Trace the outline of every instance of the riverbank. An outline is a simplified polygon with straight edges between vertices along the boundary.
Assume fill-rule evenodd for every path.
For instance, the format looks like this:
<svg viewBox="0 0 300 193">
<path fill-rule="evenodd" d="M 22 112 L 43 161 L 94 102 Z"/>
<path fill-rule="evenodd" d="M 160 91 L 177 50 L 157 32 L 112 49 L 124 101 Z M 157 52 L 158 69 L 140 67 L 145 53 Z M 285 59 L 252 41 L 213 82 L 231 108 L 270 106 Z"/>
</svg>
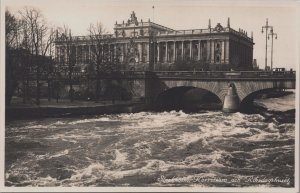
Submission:
<svg viewBox="0 0 300 193">
<path fill-rule="evenodd" d="M 133 113 L 143 111 L 147 108 L 144 102 L 136 101 L 117 101 L 113 103 L 110 101 L 102 101 L 98 102 L 90 101 L 75 101 L 71 103 L 69 100 L 60 100 L 59 102 L 53 101 L 47 101 L 47 99 L 42 99 L 39 106 L 33 103 L 21 104 L 23 103 L 14 103 L 6 108 L 5 117 L 6 115 L 6 121 L 24 119 L 30 119 L 52 117 L 67 117 L 85 115 L 109 114 L 120 113 Z"/>
<path fill-rule="evenodd" d="M 149 110 L 143 101 L 115 101 L 115 104 L 110 101 L 101 101 L 97 102 L 91 101 L 77 101 L 71 102 L 68 100 L 59 100 L 58 102 L 55 100 L 48 101 L 47 99 L 41 99 L 40 105 L 38 106 L 32 101 L 23 105 L 21 98 L 14 98 L 11 105 L 6 107 L 6 121 L 22 119 L 30 119 L 52 117 L 68 117 L 86 115 L 115 114 L 113 113 L 134 113 Z M 272 121 L 274 120 L 281 123 L 295 123 L 295 95 L 294 91 L 275 91 L 264 94 L 254 101 L 249 114 L 258 113 L 265 117 L 268 120 Z M 222 108 L 222 104 L 213 104 L 203 104 L 200 109 L 211 110 L 217 110 Z M 191 113 L 200 111 L 198 109 L 194 111 L 183 110 L 184 112 Z"/>
</svg>

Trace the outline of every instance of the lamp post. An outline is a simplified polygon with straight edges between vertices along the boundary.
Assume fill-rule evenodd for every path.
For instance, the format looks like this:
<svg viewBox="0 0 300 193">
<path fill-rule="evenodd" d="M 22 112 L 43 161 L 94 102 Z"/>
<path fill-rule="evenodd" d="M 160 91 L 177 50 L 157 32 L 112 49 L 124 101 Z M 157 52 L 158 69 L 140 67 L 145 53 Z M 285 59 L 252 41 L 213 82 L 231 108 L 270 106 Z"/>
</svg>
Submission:
<svg viewBox="0 0 300 193">
<path fill-rule="evenodd" d="M 264 27 L 266 31 L 266 46 L 265 51 L 266 49 L 265 54 L 265 70 L 267 70 L 267 43 L 268 37 L 267 39 L 268 35 L 268 31 L 269 27 L 271 29 L 273 29 L 273 27 L 268 25 L 268 19 L 266 19 L 266 25 L 264 26 L 262 26 L 262 31 L 260 32 L 264 33 L 264 29 L 263 31 Z"/>
<path fill-rule="evenodd" d="M 268 34 L 268 38 L 269 40 L 271 35 L 271 71 L 273 68 L 273 41 L 274 35 L 276 40 L 277 38 L 277 33 L 274 33 L 273 28 L 269 31 L 271 32 Z"/>
</svg>

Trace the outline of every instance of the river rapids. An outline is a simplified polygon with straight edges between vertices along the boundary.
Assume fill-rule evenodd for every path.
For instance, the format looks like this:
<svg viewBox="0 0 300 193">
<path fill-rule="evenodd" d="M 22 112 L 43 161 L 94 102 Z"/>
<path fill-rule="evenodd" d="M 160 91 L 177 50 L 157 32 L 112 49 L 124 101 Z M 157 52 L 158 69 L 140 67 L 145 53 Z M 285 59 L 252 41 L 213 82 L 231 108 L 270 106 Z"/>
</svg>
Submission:
<svg viewBox="0 0 300 193">
<path fill-rule="evenodd" d="M 129 114 L 104 115 L 74 118 L 50 118 L 35 120 L 13 121 L 6 124 L 5 186 L 12 186 L 110 186 L 184 186 L 215 187 L 294 187 L 294 181 L 295 123 L 284 123 L 268 119 L 259 114 L 246 114 L 238 113 L 228 114 L 218 111 L 206 111 L 188 114 L 181 111 L 172 111 L 170 112 L 144 112 Z"/>
</svg>

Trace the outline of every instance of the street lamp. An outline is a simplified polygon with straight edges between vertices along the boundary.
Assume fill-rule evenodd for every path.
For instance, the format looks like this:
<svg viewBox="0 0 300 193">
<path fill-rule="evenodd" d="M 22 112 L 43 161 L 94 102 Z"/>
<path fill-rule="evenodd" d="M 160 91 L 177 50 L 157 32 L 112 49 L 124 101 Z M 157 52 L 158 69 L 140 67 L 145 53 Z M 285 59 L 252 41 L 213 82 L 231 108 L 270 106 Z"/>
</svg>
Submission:
<svg viewBox="0 0 300 193">
<path fill-rule="evenodd" d="M 266 46 L 265 51 L 266 49 L 265 54 L 265 70 L 267 70 L 267 43 L 268 37 L 267 39 L 268 35 L 268 31 L 269 27 L 271 29 L 273 29 L 273 27 L 268 25 L 268 17 L 266 20 L 266 25 L 264 26 L 262 26 L 262 31 L 260 32 L 264 33 L 264 29 L 263 31 L 264 27 L 266 30 Z"/>
<path fill-rule="evenodd" d="M 277 38 L 277 33 L 274 33 L 273 28 L 269 31 L 271 32 L 268 34 L 268 38 L 269 40 L 271 35 L 271 71 L 273 68 L 273 39 L 274 35 L 276 40 Z"/>
</svg>

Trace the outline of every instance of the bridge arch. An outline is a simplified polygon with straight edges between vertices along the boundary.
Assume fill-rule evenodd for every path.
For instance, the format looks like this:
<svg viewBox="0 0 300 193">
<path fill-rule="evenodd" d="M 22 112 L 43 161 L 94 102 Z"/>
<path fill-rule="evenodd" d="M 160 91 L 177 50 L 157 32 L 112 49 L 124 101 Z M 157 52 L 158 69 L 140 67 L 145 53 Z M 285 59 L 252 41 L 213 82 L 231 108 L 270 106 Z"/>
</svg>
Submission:
<svg viewBox="0 0 300 193">
<path fill-rule="evenodd" d="M 204 81 L 186 80 L 178 80 L 180 81 L 174 80 L 164 80 L 163 82 L 165 86 L 164 90 L 176 87 L 191 87 L 206 90 L 216 95 L 223 103 L 225 95 L 227 94 L 229 82 L 208 81 Z"/>
<path fill-rule="evenodd" d="M 179 87 L 174 87 L 167 89 L 162 92 L 158 94 L 155 100 L 155 109 L 160 110 L 185 110 L 192 111 L 202 109 L 200 108 L 207 109 L 205 108 L 216 109 L 221 108 L 222 100 L 214 93 L 206 89 L 194 87 L 192 86 L 177 86 Z"/>
<path fill-rule="evenodd" d="M 237 81 L 233 83 L 235 84 L 237 91 L 237 93 L 239 97 L 241 102 L 247 97 L 253 93 L 264 92 L 268 90 L 275 89 L 291 89 L 295 88 L 295 83 L 291 81 L 281 81 L 272 80 L 268 81 Z"/>
<path fill-rule="evenodd" d="M 276 91 L 278 89 L 272 88 L 264 88 L 266 89 L 257 90 L 249 94 L 244 98 L 243 97 L 243 101 L 242 99 L 240 105 L 240 110 L 244 112 L 247 112 L 251 110 L 253 106 L 254 99 L 255 99 L 260 95 L 266 94 L 272 92 L 272 91 Z"/>
</svg>

